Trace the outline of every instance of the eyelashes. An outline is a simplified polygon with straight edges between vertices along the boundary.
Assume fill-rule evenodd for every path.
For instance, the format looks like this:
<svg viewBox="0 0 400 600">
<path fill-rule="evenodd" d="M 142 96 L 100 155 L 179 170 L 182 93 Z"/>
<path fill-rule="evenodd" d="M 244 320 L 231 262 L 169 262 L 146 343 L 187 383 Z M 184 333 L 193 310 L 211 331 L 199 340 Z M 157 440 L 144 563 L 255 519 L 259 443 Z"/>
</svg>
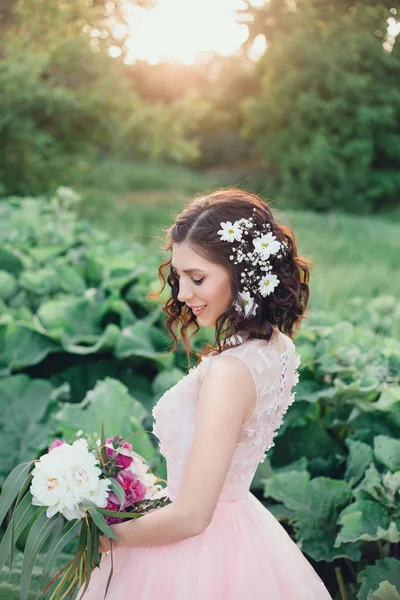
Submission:
<svg viewBox="0 0 400 600">
<path fill-rule="evenodd" d="M 205 278 L 206 277 L 200 278 L 202 279 L 197 280 L 193 278 L 191 278 L 192 282 L 196 285 L 198 286 L 201 285 Z M 173 278 L 179 281 L 180 277 L 176 272 L 172 272 Z"/>
</svg>

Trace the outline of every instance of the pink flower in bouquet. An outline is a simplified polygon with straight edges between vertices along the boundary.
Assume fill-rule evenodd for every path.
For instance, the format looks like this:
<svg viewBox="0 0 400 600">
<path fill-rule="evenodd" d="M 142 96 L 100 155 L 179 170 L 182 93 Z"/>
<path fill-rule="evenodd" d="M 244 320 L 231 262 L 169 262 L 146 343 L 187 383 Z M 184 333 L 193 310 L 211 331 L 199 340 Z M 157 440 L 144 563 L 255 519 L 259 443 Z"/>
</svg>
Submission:
<svg viewBox="0 0 400 600">
<path fill-rule="evenodd" d="M 142 501 L 145 497 L 147 489 L 144 483 L 140 481 L 136 474 L 128 469 L 120 471 L 116 479 L 116 480 L 124 490 L 125 494 L 125 501 L 123 507 L 125 509 L 133 504 L 133 503 Z M 112 492 L 110 492 L 108 500 L 119 505 L 119 501 L 116 495 Z"/>
<path fill-rule="evenodd" d="M 129 454 L 132 450 L 132 445 L 128 442 L 123 439 L 117 437 L 119 444 L 119 448 L 115 449 L 111 447 L 115 438 L 109 438 L 106 440 L 107 448 L 106 446 L 107 456 L 112 456 L 115 452 L 117 455 L 116 464 L 121 467 L 125 469 L 130 465 L 132 461 L 132 456 Z"/>
<path fill-rule="evenodd" d="M 60 446 L 64 444 L 66 444 L 66 442 L 58 439 L 54 441 L 49 448 L 49 452 L 53 450 L 55 448 Z"/>
<path fill-rule="evenodd" d="M 125 494 L 125 501 L 121 510 L 123 510 L 135 503 L 141 501 L 145 498 L 147 490 L 145 484 L 138 479 L 137 475 L 128 469 L 120 471 L 116 479 L 116 480 L 124 490 Z M 111 491 L 108 496 L 108 501 L 107 510 L 120 511 L 120 503 L 118 497 Z M 107 516 L 106 521 L 109 525 L 121 522 L 124 520 L 116 517 Z"/>
</svg>

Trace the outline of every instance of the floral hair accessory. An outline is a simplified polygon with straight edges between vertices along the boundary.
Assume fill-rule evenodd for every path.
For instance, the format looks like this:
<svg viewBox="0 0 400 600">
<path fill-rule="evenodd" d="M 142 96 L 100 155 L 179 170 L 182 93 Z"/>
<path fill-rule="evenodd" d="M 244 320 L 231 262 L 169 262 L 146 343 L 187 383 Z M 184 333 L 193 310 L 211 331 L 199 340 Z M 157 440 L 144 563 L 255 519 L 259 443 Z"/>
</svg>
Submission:
<svg viewBox="0 0 400 600">
<path fill-rule="evenodd" d="M 276 254 L 279 259 L 286 251 L 286 244 L 277 240 L 270 230 L 271 226 L 267 223 L 256 228 L 253 216 L 248 219 L 243 218 L 234 222 L 220 222 L 221 229 L 217 232 L 223 242 L 236 243 L 232 248 L 232 253 L 229 258 L 236 264 L 244 263 L 246 265 L 242 271 L 241 276 L 242 289 L 239 294 L 244 305 L 245 317 L 256 314 L 258 305 L 253 295 L 259 294 L 264 297 L 272 293 L 280 282 L 279 278 L 272 271 L 272 266 L 268 259 Z M 240 311 L 241 307 L 235 302 L 235 310 Z M 256 212 L 255 207 L 252 212 Z"/>
</svg>

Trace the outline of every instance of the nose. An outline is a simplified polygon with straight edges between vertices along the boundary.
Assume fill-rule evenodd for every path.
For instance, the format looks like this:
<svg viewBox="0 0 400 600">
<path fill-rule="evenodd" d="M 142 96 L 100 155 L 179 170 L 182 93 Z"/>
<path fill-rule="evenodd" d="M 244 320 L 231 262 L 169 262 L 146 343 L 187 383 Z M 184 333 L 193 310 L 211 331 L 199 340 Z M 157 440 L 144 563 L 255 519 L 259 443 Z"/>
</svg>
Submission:
<svg viewBox="0 0 400 600">
<path fill-rule="evenodd" d="M 183 284 L 182 276 L 179 280 L 179 290 L 178 295 L 177 297 L 180 302 L 186 302 L 192 298 L 193 298 L 193 293 L 190 288 L 190 284 Z"/>
</svg>

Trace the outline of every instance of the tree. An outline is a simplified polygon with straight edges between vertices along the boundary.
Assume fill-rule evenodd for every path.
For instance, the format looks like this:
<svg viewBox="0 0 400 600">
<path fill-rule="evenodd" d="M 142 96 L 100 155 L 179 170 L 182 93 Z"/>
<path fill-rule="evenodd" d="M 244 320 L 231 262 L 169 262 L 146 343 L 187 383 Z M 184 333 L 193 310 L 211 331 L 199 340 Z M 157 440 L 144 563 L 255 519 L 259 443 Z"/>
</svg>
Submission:
<svg viewBox="0 0 400 600">
<path fill-rule="evenodd" d="M 369 26 L 381 16 L 381 8 L 368 7 L 351 12 L 334 14 L 329 20 L 320 20 L 320 9 L 315 9 L 313 3 L 302 2 L 302 9 L 286 15 L 285 27 L 275 33 L 270 45 L 256 67 L 261 83 L 261 92 L 247 102 L 245 133 L 258 147 L 267 164 L 273 168 L 279 181 L 280 195 L 301 205 L 321 210 L 336 208 L 365 212 L 396 204 L 400 189 L 400 91 L 397 84 L 400 79 L 400 62 L 397 50 L 390 54 L 383 49 L 381 40 Z"/>
<path fill-rule="evenodd" d="M 92 158 L 101 153 L 178 159 L 194 154 L 194 147 L 186 139 L 185 127 L 186 115 L 179 113 L 176 107 L 163 111 L 157 106 L 146 105 L 139 97 L 125 73 L 122 57 L 114 59 L 108 54 L 109 46 L 116 43 L 112 27 L 121 15 L 123 1 L 113 2 L 79 0 L 50 3 L 46 0 L 19 0 L 8 5 L 7 19 L 3 24 L 2 54 L 0 60 L 0 185 L 5 193 L 27 194 L 40 193 L 62 184 L 69 184 L 79 170 L 89 169 Z"/>
</svg>

